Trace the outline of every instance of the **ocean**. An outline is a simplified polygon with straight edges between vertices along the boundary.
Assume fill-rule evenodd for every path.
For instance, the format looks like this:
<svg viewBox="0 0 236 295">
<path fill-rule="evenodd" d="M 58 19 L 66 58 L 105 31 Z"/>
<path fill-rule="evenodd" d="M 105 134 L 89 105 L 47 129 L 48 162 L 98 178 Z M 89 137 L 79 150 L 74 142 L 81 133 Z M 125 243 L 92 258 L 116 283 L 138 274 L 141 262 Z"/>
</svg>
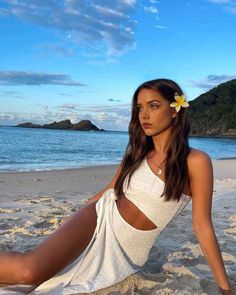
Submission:
<svg viewBox="0 0 236 295">
<path fill-rule="evenodd" d="M 120 163 L 126 148 L 128 141 L 128 133 L 120 131 L 105 131 L 107 132 L 58 130 L 42 129 L 20 128 L 13 127 L 0 126 L 0 171 L 35 171 L 74 168 L 112 164 L 116 164 Z M 208 153 L 212 159 L 236 157 L 236 139 L 232 138 L 195 138 L 190 137 L 189 142 L 191 147 L 199 149 Z"/>
</svg>

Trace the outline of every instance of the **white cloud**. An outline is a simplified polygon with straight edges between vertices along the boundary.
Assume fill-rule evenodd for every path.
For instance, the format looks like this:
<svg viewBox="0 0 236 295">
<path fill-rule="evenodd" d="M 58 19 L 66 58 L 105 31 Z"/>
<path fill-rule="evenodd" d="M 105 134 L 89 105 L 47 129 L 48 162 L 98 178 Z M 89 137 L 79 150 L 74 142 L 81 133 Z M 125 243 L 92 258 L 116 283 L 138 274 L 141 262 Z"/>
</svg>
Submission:
<svg viewBox="0 0 236 295">
<path fill-rule="evenodd" d="M 136 0 L 122 0 L 120 1 L 130 6 L 132 6 L 136 4 Z"/>
<path fill-rule="evenodd" d="M 225 3 L 231 3 L 231 0 L 208 0 L 209 2 L 214 3 L 224 4 Z"/>
<path fill-rule="evenodd" d="M 86 86 L 85 84 L 75 81 L 72 80 L 68 75 L 62 74 L 58 74 L 38 73 L 34 72 L 14 71 L 0 71 L 0 85 L 20 85 L 26 85 L 30 86 L 37 85 L 54 85 L 75 86 Z"/>
<path fill-rule="evenodd" d="M 44 52 L 47 51 L 55 53 L 53 54 L 57 53 L 62 56 L 67 57 L 71 57 L 75 56 L 76 52 L 74 48 L 68 48 L 60 44 L 56 44 L 50 43 L 52 44 L 44 44 L 39 46 L 39 48 L 43 49 Z"/>
<path fill-rule="evenodd" d="M 192 87 L 202 88 L 203 89 L 207 89 L 207 90 L 212 88 L 222 83 L 232 80 L 232 79 L 236 79 L 236 75 L 210 75 L 205 78 L 200 80 L 190 80 L 189 82 Z"/>
<path fill-rule="evenodd" d="M 61 105 L 60 108 L 65 109 L 76 109 L 78 106 L 75 104 L 71 104 L 68 103 Z"/>
<path fill-rule="evenodd" d="M 49 29 L 54 28 L 63 32 L 68 41 L 73 42 L 78 46 L 93 46 L 99 49 L 106 54 L 115 56 L 123 53 L 133 48 L 135 43 L 134 36 L 135 21 L 131 17 L 136 4 L 136 0 L 108 0 L 100 1 L 96 0 L 92 2 L 85 0 L 65 0 L 57 1 L 49 0 L 45 1 L 27 0 L 4 0 L 0 1 L 5 4 L 2 13 L 15 16 L 27 22 Z M 58 48 L 61 53 L 72 54 L 62 48 Z"/>
<path fill-rule="evenodd" d="M 4 90 L 6 91 L 0 91 L 0 97 L 3 96 L 3 97 L 7 97 L 7 99 L 15 98 L 19 99 L 23 99 L 25 100 L 26 98 L 22 96 L 19 92 L 8 90 Z"/>
<path fill-rule="evenodd" d="M 70 96 L 68 97 L 73 96 L 72 94 L 64 93 L 60 93 L 61 96 Z"/>
<path fill-rule="evenodd" d="M 192 7 L 192 4 L 190 2 L 186 2 L 186 4 L 188 7 Z"/>
<path fill-rule="evenodd" d="M 108 99 L 108 101 L 113 102 L 121 102 L 121 100 L 119 99 Z"/>
<path fill-rule="evenodd" d="M 107 120 L 108 116 L 109 115 L 103 112 L 102 112 L 98 114 L 97 120 L 103 122 Z"/>
<path fill-rule="evenodd" d="M 0 16 L 7 16 L 8 14 L 8 10 L 4 8 L 0 7 Z"/>
<path fill-rule="evenodd" d="M 229 7 L 225 7 L 225 11 L 231 14 L 236 14 L 236 4 L 235 6 Z"/>
<path fill-rule="evenodd" d="M 152 6 L 147 6 L 149 7 L 144 6 L 144 11 L 147 12 L 155 14 L 158 14 L 158 9 L 156 7 Z"/>
<path fill-rule="evenodd" d="M 223 10 L 228 13 L 232 14 L 236 14 L 236 0 L 207 0 L 208 2 L 221 5 L 223 6 Z"/>
<path fill-rule="evenodd" d="M 158 25 L 154 27 L 157 27 L 155 28 L 162 29 L 167 29 L 167 27 L 166 26 Z"/>
</svg>

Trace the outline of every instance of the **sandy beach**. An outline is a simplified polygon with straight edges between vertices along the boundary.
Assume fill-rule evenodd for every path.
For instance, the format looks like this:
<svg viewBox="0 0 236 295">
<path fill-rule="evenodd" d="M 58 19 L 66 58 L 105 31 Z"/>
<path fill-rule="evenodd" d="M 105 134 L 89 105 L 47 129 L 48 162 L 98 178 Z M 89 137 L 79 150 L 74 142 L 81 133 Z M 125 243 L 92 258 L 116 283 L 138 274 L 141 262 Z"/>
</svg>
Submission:
<svg viewBox="0 0 236 295">
<path fill-rule="evenodd" d="M 87 199 L 105 187 L 111 180 L 117 168 L 116 164 L 96 167 L 38 172 L 0 172 L 0 251 L 7 251 L 11 250 L 24 252 L 34 247 L 61 224 L 67 217 L 82 206 Z M 192 230 L 191 221 L 191 201 L 185 209 L 158 237 L 152 248 L 149 258 L 142 271 L 113 286 L 90 294 L 182 294 L 206 294 L 215 295 L 220 294 L 215 283 L 214 279 Z M 214 188 L 212 218 L 217 237 L 222 251 L 226 269 L 232 283 L 236 288 L 236 159 L 225 159 L 223 160 L 213 160 L 214 174 Z"/>
</svg>

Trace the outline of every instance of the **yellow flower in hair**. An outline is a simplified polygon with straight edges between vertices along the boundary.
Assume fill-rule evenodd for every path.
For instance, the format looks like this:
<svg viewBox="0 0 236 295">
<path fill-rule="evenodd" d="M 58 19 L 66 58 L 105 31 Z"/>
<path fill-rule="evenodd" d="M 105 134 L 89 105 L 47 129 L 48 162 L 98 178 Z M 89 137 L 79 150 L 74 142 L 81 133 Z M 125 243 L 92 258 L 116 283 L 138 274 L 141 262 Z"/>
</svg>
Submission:
<svg viewBox="0 0 236 295">
<path fill-rule="evenodd" d="M 176 107 L 175 108 L 178 113 L 180 109 L 182 107 L 189 107 L 189 105 L 187 101 L 186 103 L 186 99 L 184 95 L 180 95 L 177 93 L 176 92 L 174 96 L 176 101 L 177 102 L 173 102 L 169 105 L 172 107 Z"/>
</svg>

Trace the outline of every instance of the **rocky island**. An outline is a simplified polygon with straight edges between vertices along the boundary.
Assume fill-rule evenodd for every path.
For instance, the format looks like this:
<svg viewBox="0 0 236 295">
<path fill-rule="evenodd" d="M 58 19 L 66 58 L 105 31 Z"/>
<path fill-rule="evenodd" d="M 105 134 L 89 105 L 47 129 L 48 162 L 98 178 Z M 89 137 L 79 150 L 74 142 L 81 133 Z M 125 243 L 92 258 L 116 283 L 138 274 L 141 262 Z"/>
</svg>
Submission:
<svg viewBox="0 0 236 295">
<path fill-rule="evenodd" d="M 105 131 L 104 129 L 100 129 L 93 124 L 92 124 L 90 120 L 82 120 L 79 122 L 74 124 L 73 125 L 69 119 L 61 121 L 58 122 L 54 121 L 53 123 L 49 124 L 40 125 L 29 122 L 22 123 L 15 126 L 14 127 L 34 128 L 57 129 L 66 130 L 91 131 Z"/>
<path fill-rule="evenodd" d="M 236 79 L 220 84 L 207 92 L 201 95 L 192 101 L 189 101 L 189 105 L 190 105 L 188 109 L 190 118 L 191 126 L 191 136 L 218 137 L 236 137 Z"/>
</svg>

